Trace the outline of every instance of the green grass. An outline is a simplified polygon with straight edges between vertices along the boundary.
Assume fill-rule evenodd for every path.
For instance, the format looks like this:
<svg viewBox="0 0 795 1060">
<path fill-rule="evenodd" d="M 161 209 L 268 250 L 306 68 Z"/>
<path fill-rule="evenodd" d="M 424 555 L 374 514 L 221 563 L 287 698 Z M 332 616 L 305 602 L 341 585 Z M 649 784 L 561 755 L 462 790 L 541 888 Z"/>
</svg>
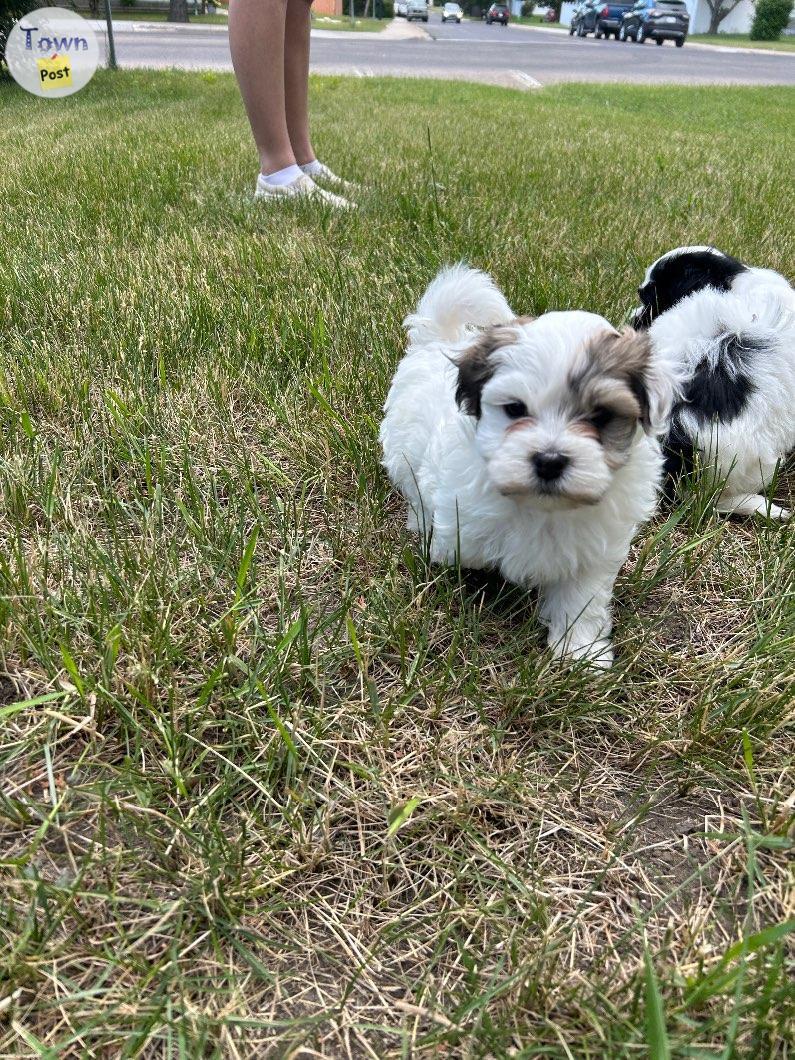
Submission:
<svg viewBox="0 0 795 1060">
<path fill-rule="evenodd" d="M 689 41 L 736 47 L 770 50 L 788 51 L 795 52 L 795 37 L 783 37 L 776 41 L 763 41 L 751 40 L 748 34 L 730 34 L 719 33 L 718 35 L 698 34 L 691 34 L 688 39 Z"/>
<path fill-rule="evenodd" d="M 404 509 L 379 468 L 378 414 L 403 344 L 400 321 L 441 264 L 463 258 L 492 271 L 522 313 L 580 305 L 622 320 L 647 262 L 671 245 L 706 242 L 793 273 L 792 89 L 668 89 L 569 86 L 529 93 L 434 82 L 313 80 L 313 124 L 320 156 L 370 187 L 357 214 L 333 216 L 304 203 L 274 211 L 251 202 L 256 157 L 231 76 L 102 72 L 76 97 L 47 102 L 0 84 L 0 194 L 6 220 L 0 254 L 0 532 L 0 775 L 0 1054 L 47 1057 L 448 1056 L 509 1057 L 784 1057 L 794 1047 L 791 981 L 792 706 L 795 641 L 792 528 L 714 518 L 702 490 L 640 533 L 617 587 L 616 667 L 602 678 L 558 667 L 545 652 L 533 601 L 493 580 L 429 567 L 403 529 Z"/>
</svg>

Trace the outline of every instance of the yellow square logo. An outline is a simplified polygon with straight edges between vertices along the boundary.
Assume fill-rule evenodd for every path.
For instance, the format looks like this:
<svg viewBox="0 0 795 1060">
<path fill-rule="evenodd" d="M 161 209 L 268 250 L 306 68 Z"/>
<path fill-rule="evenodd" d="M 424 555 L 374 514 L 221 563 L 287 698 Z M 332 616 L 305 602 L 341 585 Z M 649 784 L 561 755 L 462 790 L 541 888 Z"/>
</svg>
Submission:
<svg viewBox="0 0 795 1060">
<path fill-rule="evenodd" d="M 66 56 L 59 56 L 55 53 L 51 58 L 37 59 L 41 89 L 46 90 L 72 86 L 72 69 L 70 59 Z"/>
</svg>

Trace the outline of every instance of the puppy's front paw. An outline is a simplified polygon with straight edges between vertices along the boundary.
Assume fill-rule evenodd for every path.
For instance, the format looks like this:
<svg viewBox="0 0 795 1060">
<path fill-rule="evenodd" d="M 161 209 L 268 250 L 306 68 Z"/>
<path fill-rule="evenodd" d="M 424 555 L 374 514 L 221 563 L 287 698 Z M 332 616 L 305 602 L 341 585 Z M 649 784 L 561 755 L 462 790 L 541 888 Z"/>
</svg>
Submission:
<svg viewBox="0 0 795 1060">
<path fill-rule="evenodd" d="M 793 517 L 791 511 L 767 500 L 763 495 L 749 495 L 735 496 L 721 496 L 716 503 L 716 510 L 720 513 L 738 516 L 749 515 L 758 515 L 768 518 L 772 521 L 787 522 Z"/>
<path fill-rule="evenodd" d="M 769 519 L 784 522 L 791 520 L 792 516 L 792 511 L 775 504 L 770 504 Z"/>
<path fill-rule="evenodd" d="M 576 657 L 585 659 L 592 667 L 599 669 L 606 670 L 612 667 L 614 660 L 614 654 L 611 642 L 606 639 L 598 641 L 591 645 L 589 649 L 581 655 Z"/>
<path fill-rule="evenodd" d="M 555 656 L 563 661 L 570 660 L 585 661 L 590 666 L 597 669 L 607 670 L 613 665 L 614 655 L 610 639 L 606 637 L 599 637 L 595 640 L 586 642 L 580 642 L 570 633 L 567 638 L 554 640 L 551 634 L 548 642 Z"/>
</svg>

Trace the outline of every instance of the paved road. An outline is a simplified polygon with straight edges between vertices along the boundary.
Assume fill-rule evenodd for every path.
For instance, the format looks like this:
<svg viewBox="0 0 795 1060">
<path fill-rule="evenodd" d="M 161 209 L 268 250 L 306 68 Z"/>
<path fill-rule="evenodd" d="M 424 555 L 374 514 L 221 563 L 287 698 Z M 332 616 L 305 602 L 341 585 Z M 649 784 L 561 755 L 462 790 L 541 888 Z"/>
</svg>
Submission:
<svg viewBox="0 0 795 1060">
<path fill-rule="evenodd" d="M 313 31 L 312 70 L 321 73 L 352 73 L 362 77 L 386 75 L 464 79 L 528 89 L 565 81 L 657 83 L 795 85 L 795 56 L 731 49 L 701 48 L 691 44 L 677 50 L 669 41 L 662 47 L 570 37 L 565 33 L 486 25 L 479 22 L 441 25 L 437 18 L 422 27 L 429 33 L 426 38 L 388 39 L 376 34 Z M 121 66 L 138 66 L 231 69 L 226 27 L 172 27 L 154 23 L 143 29 L 116 22 L 117 51 Z"/>
</svg>

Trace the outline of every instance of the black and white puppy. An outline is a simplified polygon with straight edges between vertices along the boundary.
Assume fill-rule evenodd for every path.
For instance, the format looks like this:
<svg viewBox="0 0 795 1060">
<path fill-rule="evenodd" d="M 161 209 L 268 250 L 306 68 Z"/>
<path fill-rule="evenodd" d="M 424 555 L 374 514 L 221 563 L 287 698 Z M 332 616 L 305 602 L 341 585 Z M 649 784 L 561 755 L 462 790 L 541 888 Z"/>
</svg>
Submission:
<svg viewBox="0 0 795 1060">
<path fill-rule="evenodd" d="M 651 264 L 638 291 L 642 306 L 632 314 L 633 327 L 648 330 L 654 351 L 668 360 L 680 356 L 689 376 L 681 399 L 674 406 L 665 443 L 666 469 L 673 477 L 690 468 L 696 451 L 726 483 L 716 505 L 720 512 L 742 514 L 762 513 L 778 519 L 789 519 L 790 513 L 762 496 L 774 476 L 777 467 L 795 447 L 795 292 L 783 275 L 771 270 L 751 267 L 711 247 L 695 246 L 674 249 Z"/>
</svg>

